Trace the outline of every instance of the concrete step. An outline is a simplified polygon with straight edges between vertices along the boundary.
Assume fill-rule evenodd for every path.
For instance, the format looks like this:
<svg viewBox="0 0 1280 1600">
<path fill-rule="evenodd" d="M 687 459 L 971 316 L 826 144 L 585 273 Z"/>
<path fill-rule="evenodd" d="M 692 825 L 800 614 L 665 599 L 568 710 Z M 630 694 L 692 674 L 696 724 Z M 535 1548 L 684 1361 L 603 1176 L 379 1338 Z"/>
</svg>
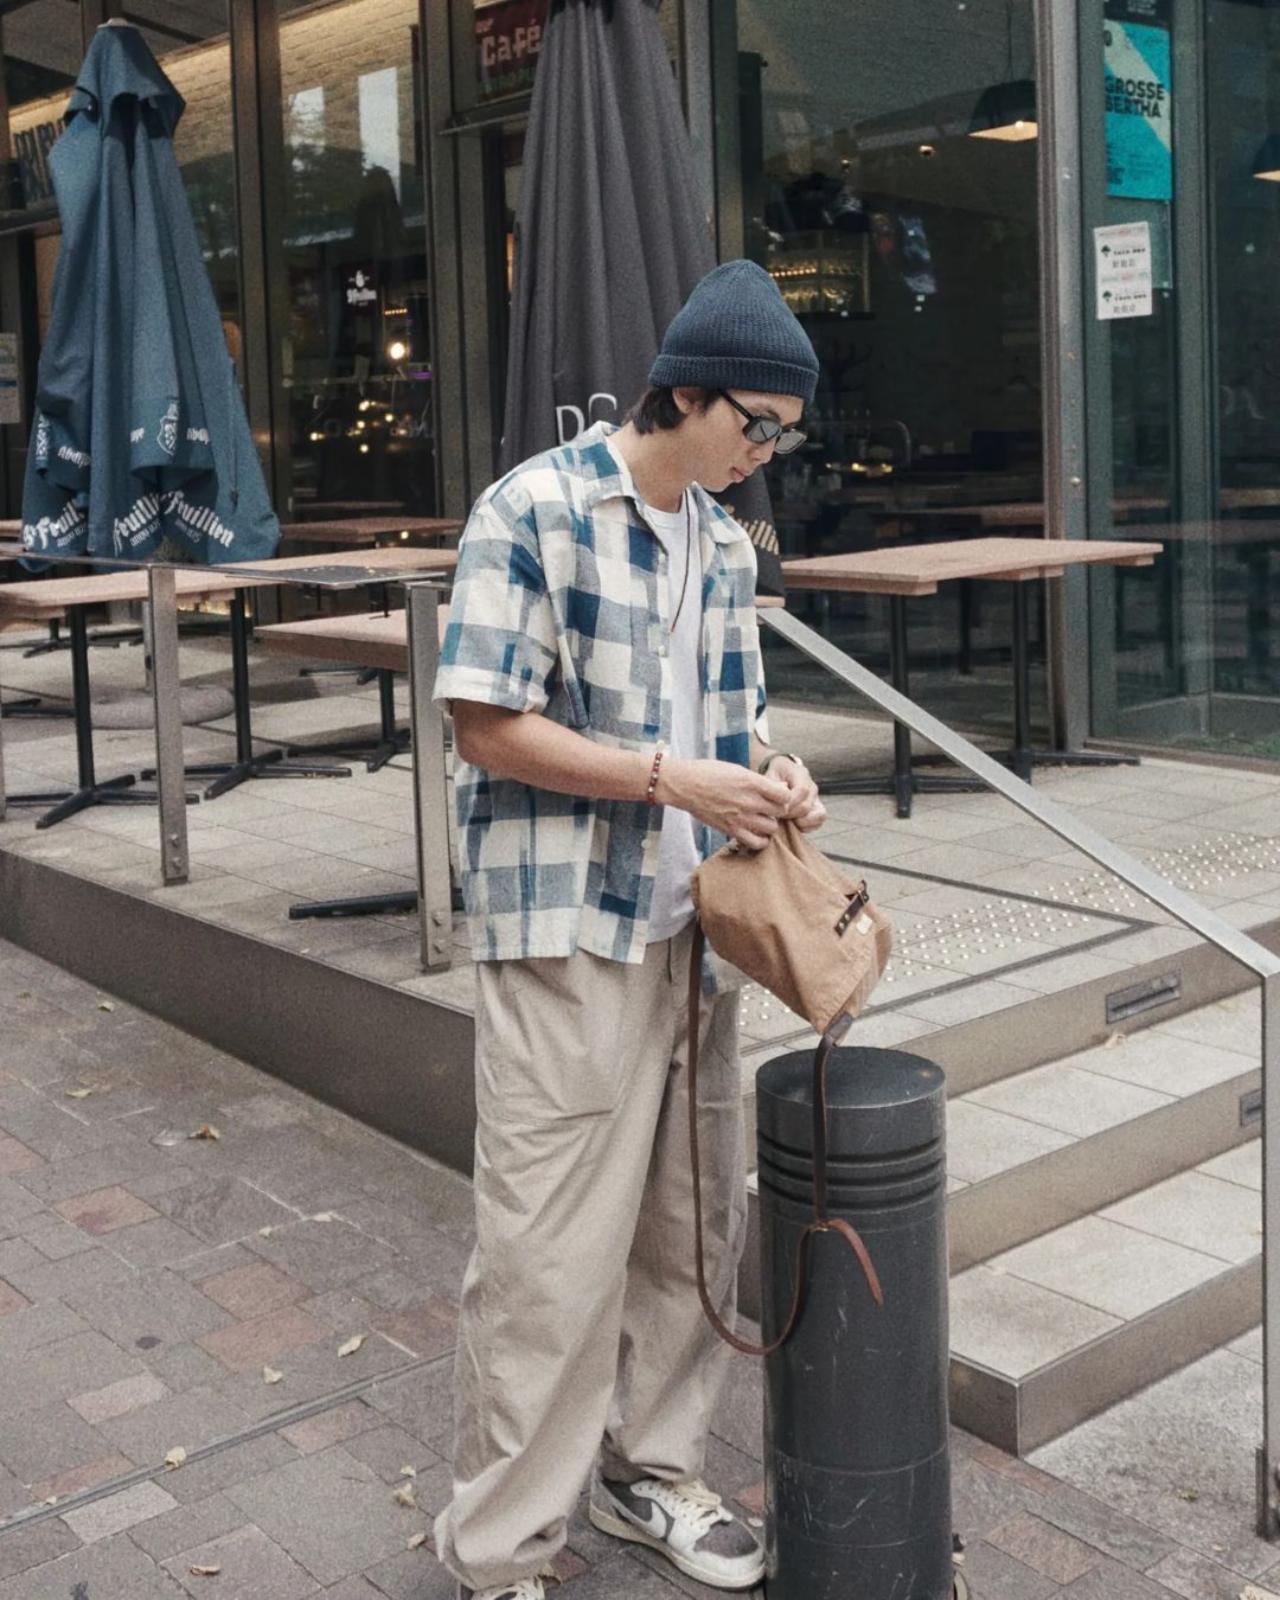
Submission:
<svg viewBox="0 0 1280 1600">
<path fill-rule="evenodd" d="M 1021 1455 L 1256 1326 L 1261 1315 L 1261 1141 L 1256 1139 L 960 1273 L 951 1282 L 951 1402 L 954 1421 L 1008 1450 Z"/>
<path fill-rule="evenodd" d="M 1257 992 L 1235 995 L 1132 1033 L 1115 1032 L 1107 1043 L 1003 1079 L 951 1099 L 948 1110 L 949 1225 L 952 1271 L 960 1271 L 1062 1226 L 1232 1148 L 1257 1132 L 1247 1115 L 1248 1098 L 1259 1088 L 1260 1020 Z"/>
</svg>

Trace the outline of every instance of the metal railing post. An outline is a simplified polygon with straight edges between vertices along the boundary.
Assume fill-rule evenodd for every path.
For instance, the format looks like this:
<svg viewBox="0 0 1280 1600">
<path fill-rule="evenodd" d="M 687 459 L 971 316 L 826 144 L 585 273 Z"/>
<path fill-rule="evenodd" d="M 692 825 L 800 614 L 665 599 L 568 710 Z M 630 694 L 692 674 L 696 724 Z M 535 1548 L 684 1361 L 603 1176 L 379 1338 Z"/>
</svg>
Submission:
<svg viewBox="0 0 1280 1600">
<path fill-rule="evenodd" d="M 1259 1451 L 1258 1498 L 1258 1534 L 1271 1542 L 1280 1539 L 1280 1259 L 1276 1259 L 1280 1246 L 1280 979 L 1271 974 L 1262 980 L 1263 1187 L 1263 1356 L 1264 1408 L 1263 1443 Z"/>
<path fill-rule="evenodd" d="M 437 579 L 405 583 L 410 673 L 411 719 L 418 874 L 418 903 L 423 971 L 447 970 L 452 961 L 451 879 L 448 828 L 448 797 L 443 713 L 431 698 L 439 657 L 439 605 L 441 593 Z"/>
<path fill-rule="evenodd" d="M 1280 1254 L 1280 1145 L 1269 1135 L 1280 1128 L 1280 957 L 1173 885 L 1060 806 L 1048 800 L 962 736 L 885 683 L 800 620 L 779 608 L 760 608 L 759 621 L 832 674 L 1029 815 L 1254 974 L 1260 980 L 1262 1005 L 1263 1143 L 1263 1441 L 1257 1457 L 1257 1531 L 1267 1540 L 1280 1541 Z"/>
<path fill-rule="evenodd" d="M 151 649 L 150 672 L 155 721 L 156 775 L 163 883 L 169 885 L 187 882 L 189 875 L 188 833 L 187 828 L 175 572 L 169 567 L 152 566 L 148 572 L 149 598 L 147 609 Z"/>
<path fill-rule="evenodd" d="M 5 820 L 7 809 L 6 788 L 5 783 L 3 726 L 3 716 L 0 714 L 0 821 Z"/>
</svg>

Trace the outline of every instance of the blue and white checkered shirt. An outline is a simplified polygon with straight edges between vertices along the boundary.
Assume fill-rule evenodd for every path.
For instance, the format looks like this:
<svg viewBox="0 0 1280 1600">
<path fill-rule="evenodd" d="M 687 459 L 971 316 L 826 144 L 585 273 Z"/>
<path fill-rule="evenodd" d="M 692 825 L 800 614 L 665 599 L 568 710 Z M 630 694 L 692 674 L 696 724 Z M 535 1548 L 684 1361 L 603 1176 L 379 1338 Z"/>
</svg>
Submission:
<svg viewBox="0 0 1280 1600">
<path fill-rule="evenodd" d="M 434 697 L 441 701 L 465 700 L 542 714 L 606 747 L 650 751 L 669 742 L 672 724 L 669 597 L 665 553 L 642 512 L 628 472 L 605 441 L 612 429 L 601 422 L 572 443 L 526 461 L 480 496 L 464 532 Z M 644 957 L 661 830 L 661 809 L 639 801 L 608 801 L 563 795 L 501 778 L 458 759 L 454 760 L 462 884 L 475 960 L 565 957 L 581 949 L 609 959 L 639 963 Z M 747 534 L 708 494 L 692 489 L 702 555 L 702 697 L 704 749 L 717 759 L 748 765 L 752 730 L 766 738 L 764 686 L 755 605 L 756 555 Z M 698 848 L 703 858 L 723 842 L 722 836 L 698 824 Z"/>
</svg>

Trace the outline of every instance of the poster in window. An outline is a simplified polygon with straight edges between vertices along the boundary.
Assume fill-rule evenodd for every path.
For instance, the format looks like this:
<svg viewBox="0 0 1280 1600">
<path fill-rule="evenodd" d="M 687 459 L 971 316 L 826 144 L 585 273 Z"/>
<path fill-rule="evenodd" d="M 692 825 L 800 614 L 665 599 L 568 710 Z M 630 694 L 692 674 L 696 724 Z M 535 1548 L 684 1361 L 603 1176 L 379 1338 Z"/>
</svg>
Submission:
<svg viewBox="0 0 1280 1600">
<path fill-rule="evenodd" d="M 1173 198 L 1173 114 L 1170 0 L 1107 0 L 1104 25 L 1107 194 L 1117 197 L 1169 201 Z"/>
</svg>

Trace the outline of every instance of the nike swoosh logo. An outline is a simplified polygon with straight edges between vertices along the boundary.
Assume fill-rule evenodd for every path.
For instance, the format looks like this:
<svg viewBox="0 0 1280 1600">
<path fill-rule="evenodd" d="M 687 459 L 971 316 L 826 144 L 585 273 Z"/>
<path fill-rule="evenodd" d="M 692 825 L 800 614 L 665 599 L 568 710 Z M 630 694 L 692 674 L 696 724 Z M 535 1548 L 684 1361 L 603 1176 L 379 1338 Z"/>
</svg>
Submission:
<svg viewBox="0 0 1280 1600">
<path fill-rule="evenodd" d="M 666 1539 L 667 1520 L 664 1514 L 658 1506 L 652 1504 L 647 1518 L 643 1519 L 634 1511 L 624 1507 L 624 1514 L 640 1529 L 660 1540 Z"/>
</svg>

